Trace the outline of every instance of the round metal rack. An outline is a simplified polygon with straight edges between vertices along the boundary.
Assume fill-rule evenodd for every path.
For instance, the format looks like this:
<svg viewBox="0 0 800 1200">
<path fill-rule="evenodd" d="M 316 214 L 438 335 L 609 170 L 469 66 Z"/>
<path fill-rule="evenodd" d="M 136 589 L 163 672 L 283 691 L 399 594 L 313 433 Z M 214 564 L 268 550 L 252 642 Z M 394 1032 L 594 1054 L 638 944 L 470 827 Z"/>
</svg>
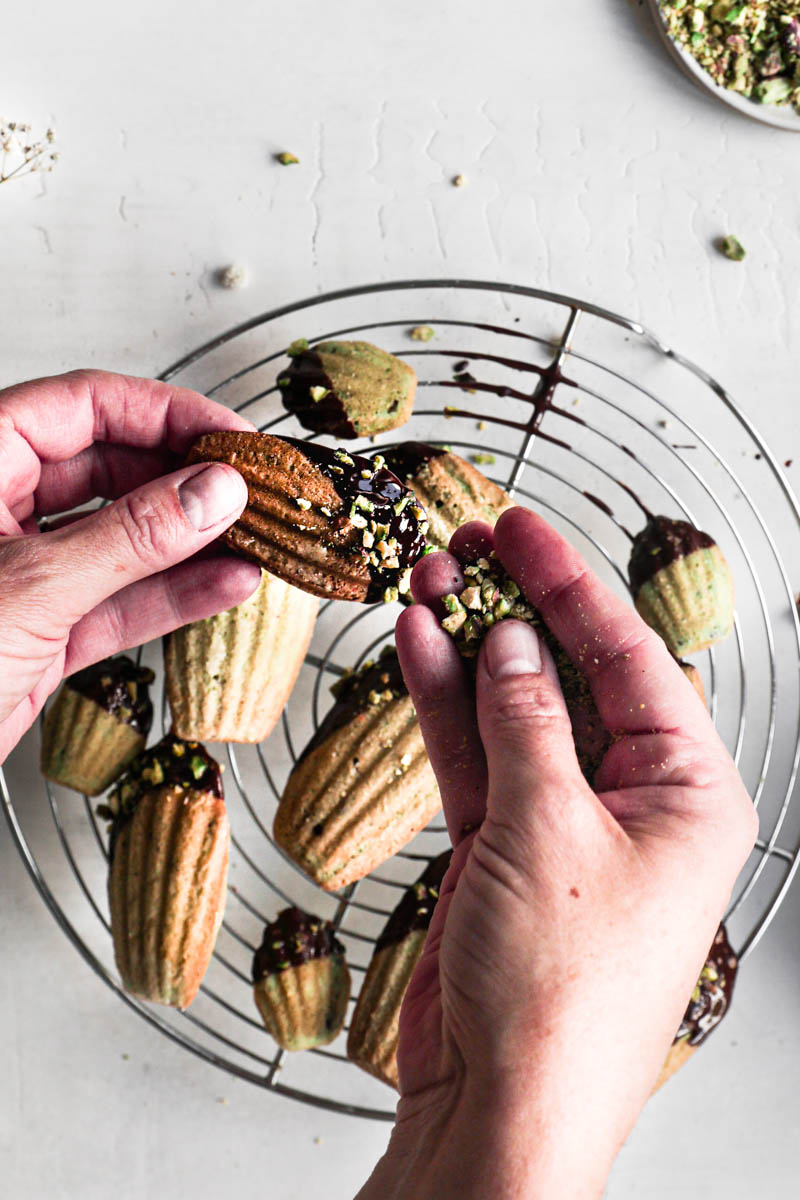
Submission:
<svg viewBox="0 0 800 1200">
<path fill-rule="evenodd" d="M 256 317 L 203 346 L 165 372 L 163 379 L 195 388 L 249 416 L 260 428 L 307 437 L 283 410 L 275 387 L 291 340 L 342 337 L 372 340 L 413 363 L 421 382 L 414 415 L 404 428 L 377 440 L 377 446 L 411 438 L 450 446 L 562 530 L 603 577 L 624 594 L 630 539 L 644 521 L 636 495 L 653 511 L 686 518 L 713 533 L 731 564 L 738 591 L 735 635 L 698 658 L 713 716 L 760 811 L 761 839 L 736 884 L 727 918 L 731 939 L 745 960 L 767 929 L 799 864 L 800 806 L 792 801 L 800 753 L 800 626 L 786 564 L 800 562 L 800 510 L 778 462 L 722 386 L 639 324 L 590 304 L 527 287 L 456 279 L 375 284 L 318 296 Z M 291 1056 L 275 1050 L 251 999 L 250 962 L 265 922 L 289 902 L 334 920 L 346 947 L 357 993 L 376 938 L 405 888 L 447 841 L 441 817 L 371 876 L 336 896 L 316 888 L 277 848 L 270 833 L 276 804 L 291 766 L 328 708 L 330 683 L 390 641 L 398 607 L 322 604 L 311 649 L 280 723 L 262 746 L 210 747 L 227 764 L 226 787 L 233 837 L 227 909 L 209 972 L 192 1009 L 181 1013 L 142 1003 L 122 992 L 112 954 L 106 894 L 107 838 L 90 799 L 24 776 L 20 753 L 12 755 L 0 782 L 7 819 L 29 872 L 56 920 L 91 967 L 137 1013 L 166 1035 L 209 1062 L 283 1095 L 355 1115 L 393 1119 L 392 1092 L 347 1062 L 343 1035 L 329 1048 Z M 545 385 L 555 390 L 540 425 L 532 421 L 533 401 Z M 141 660 L 160 671 L 160 644 L 140 648 Z M 427 344 L 409 338 L 411 328 L 430 324 L 436 335 Z M 38 727 L 25 738 L 29 752 L 38 752 Z M 169 725 L 162 697 L 156 720 Z"/>
</svg>

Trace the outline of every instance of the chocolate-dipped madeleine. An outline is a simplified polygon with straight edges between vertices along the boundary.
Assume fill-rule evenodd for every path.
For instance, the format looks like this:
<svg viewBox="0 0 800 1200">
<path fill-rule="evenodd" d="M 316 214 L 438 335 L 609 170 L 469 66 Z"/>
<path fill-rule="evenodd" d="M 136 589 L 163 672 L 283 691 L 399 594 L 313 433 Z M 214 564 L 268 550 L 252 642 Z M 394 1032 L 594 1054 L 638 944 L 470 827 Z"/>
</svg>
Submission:
<svg viewBox="0 0 800 1200">
<path fill-rule="evenodd" d="M 106 789 L 144 747 L 152 722 L 153 711 L 148 689 L 154 678 L 152 670 L 137 665 L 129 657 L 120 656 L 105 659 L 68 677 L 44 718 L 41 751 L 41 771 L 48 779 L 94 797 Z"/>
<path fill-rule="evenodd" d="M 720 925 L 683 1019 L 653 1091 L 658 1090 L 693 1054 L 722 1020 L 729 1009 L 738 968 L 738 959 L 730 945 L 724 925 Z"/>
<path fill-rule="evenodd" d="M 489 558 L 482 558 L 463 567 L 465 586 L 461 593 L 443 596 L 442 602 L 446 615 L 440 624 L 453 637 L 462 656 L 474 663 L 486 633 L 498 621 L 509 618 L 521 620 L 533 625 L 553 656 L 570 719 L 577 757 L 585 777 L 591 783 L 612 739 L 602 722 L 586 678 L 553 636 L 492 552 Z"/>
<path fill-rule="evenodd" d="M 265 927 L 262 943 L 254 957 L 252 969 L 255 1001 L 267 1030 L 283 1049 L 294 1051 L 327 1045 L 337 1036 L 343 1025 L 350 994 L 350 977 L 343 945 L 337 940 L 332 923 L 308 914 L 295 906 L 282 911 L 275 920 Z"/>
<path fill-rule="evenodd" d="M 672 653 L 679 658 L 702 650 L 727 637 L 733 628 L 734 612 L 734 590 L 730 569 L 720 549 L 711 536 L 687 522 L 663 516 L 653 516 L 634 540 L 629 565 L 629 576 L 636 609 L 642 617 L 664 640 Z"/>
<path fill-rule="evenodd" d="M 398 1087 L 397 1054 L 400 1009 L 411 977 L 421 956 L 443 879 L 451 860 L 451 851 L 447 851 L 431 862 L 416 883 L 406 891 L 379 937 L 356 1004 L 349 1031 L 347 1046 L 348 1058 L 363 1069 L 393 1087 Z"/>
<path fill-rule="evenodd" d="M 296 416 L 305 428 L 344 439 L 373 435 L 399 427 L 408 420 L 412 412 L 417 380 L 411 366 L 385 351 L 365 341 L 325 341 L 310 347 L 305 339 L 300 339 L 289 346 L 290 365 L 277 380 L 284 407 Z"/>
<path fill-rule="evenodd" d="M 183 627 L 166 637 L 164 655 L 167 693 L 172 717 L 172 729 L 179 737 L 187 739 L 255 743 L 266 738 L 278 720 L 295 683 L 313 633 L 318 607 L 317 598 L 264 571 L 260 585 L 250 598 L 228 611 Z"/>
<path fill-rule="evenodd" d="M 111 818 L 110 868 L 108 888 L 115 958 L 125 990 L 141 998 L 184 1009 L 191 1004 L 206 972 L 224 910 L 230 834 L 219 765 L 199 743 L 184 741 L 171 734 L 139 756 L 109 795 L 108 804 L 97 811 Z"/>
<path fill-rule="evenodd" d="M 188 462 L 217 461 L 230 463 L 242 474 L 248 486 L 249 502 L 241 517 L 222 536 L 231 547 L 289 583 L 318 596 L 367 602 L 395 600 L 409 589 L 411 569 L 426 548 L 427 516 L 414 495 L 380 462 L 308 442 L 302 442 L 261 433 L 223 432 L 204 435 L 191 447 Z"/>
<path fill-rule="evenodd" d="M 417 717 L 404 683 L 394 647 L 387 647 L 377 662 L 366 663 L 358 673 L 343 678 L 333 689 L 337 699 L 300 757 L 288 779 L 275 816 L 274 833 L 277 842 L 306 873 L 326 890 L 335 890 L 360 879 L 407 844 L 434 816 L 441 804 L 438 787 L 426 753 Z"/>
<path fill-rule="evenodd" d="M 427 543 L 437 550 L 447 549 L 451 537 L 455 530 L 468 521 L 479 520 L 493 525 L 503 511 L 514 506 L 514 502 L 504 490 L 488 479 L 470 463 L 451 451 L 418 442 L 405 442 L 383 452 L 386 467 L 411 488 L 428 516 Z"/>
</svg>

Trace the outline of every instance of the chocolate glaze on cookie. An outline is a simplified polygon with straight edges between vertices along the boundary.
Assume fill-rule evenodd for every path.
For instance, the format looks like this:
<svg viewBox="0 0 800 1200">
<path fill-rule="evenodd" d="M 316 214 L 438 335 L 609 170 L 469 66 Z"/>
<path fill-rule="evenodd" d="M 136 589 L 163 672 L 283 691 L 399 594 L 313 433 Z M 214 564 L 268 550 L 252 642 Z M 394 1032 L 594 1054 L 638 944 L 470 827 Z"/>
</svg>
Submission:
<svg viewBox="0 0 800 1200">
<path fill-rule="evenodd" d="M 292 362 L 279 379 L 278 384 L 284 406 L 288 411 L 296 415 L 304 427 L 319 433 L 325 433 L 345 439 L 357 438 L 358 434 L 335 390 L 334 383 L 326 372 L 319 354 L 314 349 L 306 349 L 292 355 Z M 317 401 L 312 398 L 314 394 L 321 396 Z"/>
<path fill-rule="evenodd" d="M 390 917 L 375 945 L 375 953 L 386 947 L 399 943 L 409 934 L 415 931 L 423 931 L 429 928 L 438 898 L 441 884 L 450 863 L 452 851 L 448 850 L 430 862 L 418 881 L 409 888 Z"/>
<path fill-rule="evenodd" d="M 700 977 L 677 1034 L 675 1041 L 687 1038 L 690 1045 L 696 1046 L 703 1042 L 724 1017 L 730 1004 L 738 967 L 738 960 L 728 941 L 725 926 L 720 926 Z"/>
<path fill-rule="evenodd" d="M 381 452 L 384 461 L 387 468 L 401 479 L 405 481 L 414 477 L 423 465 L 435 458 L 443 456 L 446 452 L 442 449 L 425 443 L 408 441 Z"/>
<path fill-rule="evenodd" d="M 652 516 L 645 527 L 634 539 L 629 565 L 629 575 L 631 586 L 635 592 L 664 568 L 697 550 L 711 548 L 716 544 L 714 539 L 688 522 L 663 516 Z"/>
<path fill-rule="evenodd" d="M 98 807 L 98 814 L 112 820 L 110 853 L 113 857 L 114 843 L 121 827 L 131 818 L 139 801 L 144 794 L 164 788 L 177 787 L 198 792 L 209 792 L 221 799 L 224 795 L 219 764 L 200 743 L 181 739 L 170 733 L 159 742 L 135 758 L 125 773 L 110 792 L 107 803 Z"/>
<path fill-rule="evenodd" d="M 94 702 L 105 711 L 136 730 L 146 738 L 152 725 L 153 709 L 147 686 L 154 681 L 154 672 L 148 668 L 138 666 L 127 656 L 120 656 L 100 661 L 68 677 L 66 684 L 71 690 Z"/>
<path fill-rule="evenodd" d="M 403 485 L 394 473 L 376 461 L 338 449 L 332 450 L 316 443 L 283 438 L 299 450 L 329 479 L 344 505 L 344 511 L 331 520 L 335 529 L 363 518 L 366 526 L 372 522 L 388 529 L 385 541 L 395 549 L 400 566 L 392 568 L 371 560 L 368 547 L 361 545 L 359 551 L 369 566 L 371 582 L 366 599 L 370 603 L 382 598 L 387 587 L 397 585 L 403 572 L 420 558 L 426 546 L 426 527 L 425 514 L 413 492 Z"/>
<path fill-rule="evenodd" d="M 282 911 L 274 921 L 266 925 L 261 945 L 255 953 L 252 966 L 253 983 L 257 983 L 269 975 L 295 967 L 311 960 L 344 955 L 344 945 L 336 938 L 332 923 L 308 914 L 295 906 Z"/>
<path fill-rule="evenodd" d="M 399 698 L 408 694 L 394 646 L 385 646 L 377 661 L 368 660 L 358 671 L 340 678 L 330 689 L 336 701 L 297 760 L 301 761 L 326 740 L 332 733 L 341 728 L 360 713 L 381 702 Z"/>
</svg>

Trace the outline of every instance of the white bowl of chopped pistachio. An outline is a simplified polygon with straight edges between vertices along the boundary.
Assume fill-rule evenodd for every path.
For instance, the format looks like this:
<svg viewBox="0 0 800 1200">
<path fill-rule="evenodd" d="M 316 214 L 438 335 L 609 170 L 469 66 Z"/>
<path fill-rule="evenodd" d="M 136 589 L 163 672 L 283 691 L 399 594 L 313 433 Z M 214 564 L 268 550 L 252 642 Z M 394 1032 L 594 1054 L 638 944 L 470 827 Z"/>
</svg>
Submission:
<svg viewBox="0 0 800 1200">
<path fill-rule="evenodd" d="M 647 0 L 659 31 L 672 57 L 692 79 L 719 100 L 747 116 L 775 127 L 800 132 L 800 0 L 753 0 L 743 3 L 732 0 Z"/>
</svg>

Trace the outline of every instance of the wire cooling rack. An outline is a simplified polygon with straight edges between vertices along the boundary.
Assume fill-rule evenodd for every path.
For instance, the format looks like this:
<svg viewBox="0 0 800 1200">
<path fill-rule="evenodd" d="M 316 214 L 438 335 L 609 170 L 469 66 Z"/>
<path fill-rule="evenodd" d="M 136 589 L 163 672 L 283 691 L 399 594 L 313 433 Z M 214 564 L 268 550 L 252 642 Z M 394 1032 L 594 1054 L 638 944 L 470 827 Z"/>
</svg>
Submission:
<svg viewBox="0 0 800 1200">
<path fill-rule="evenodd" d="M 379 446 L 410 438 L 447 445 L 463 456 L 488 455 L 481 469 L 562 530 L 606 580 L 624 595 L 630 539 L 645 521 L 635 495 L 653 511 L 685 518 L 713 533 L 731 564 L 737 588 L 736 630 L 728 641 L 697 657 L 717 727 L 738 764 L 760 813 L 761 839 L 736 884 L 727 919 L 732 942 L 745 960 L 766 930 L 786 893 L 798 864 L 800 805 L 791 801 L 800 758 L 800 629 L 786 564 L 800 562 L 800 510 L 779 464 L 722 386 L 635 321 L 573 299 L 525 287 L 458 280 L 383 283 L 323 295 L 258 316 L 200 348 L 168 370 L 162 378 L 195 388 L 249 416 L 262 429 L 307 436 L 281 408 L 275 385 L 292 339 L 361 338 L 375 342 L 411 361 L 421 381 L 414 416 L 402 430 L 376 440 Z M 366 607 L 333 601 L 322 605 L 311 649 L 280 723 L 262 746 L 210 747 L 227 766 L 225 785 L 233 832 L 228 905 L 210 968 L 196 1002 L 184 1014 L 139 1002 L 122 992 L 113 959 L 106 898 L 107 839 L 91 800 L 24 774 L 21 755 L 13 754 L 0 783 L 7 818 L 27 868 L 54 917 L 89 965 L 129 1006 L 171 1039 L 219 1067 L 285 1096 L 350 1114 L 392 1120 L 393 1093 L 346 1061 L 343 1034 L 331 1047 L 303 1054 L 284 1055 L 264 1031 L 251 997 L 250 964 L 264 924 L 289 902 L 334 920 L 344 941 L 357 994 L 377 936 L 406 887 L 447 843 L 443 821 L 437 819 L 401 853 L 345 892 L 331 896 L 314 886 L 275 846 L 271 834 L 274 811 L 288 771 L 330 704 L 329 686 L 347 667 L 356 667 L 391 639 L 398 606 Z M 552 404 L 538 429 L 531 424 L 532 398 L 553 387 Z M 160 644 L 141 647 L 139 656 L 161 676 Z M 411 328 L 427 323 L 436 331 L 428 344 L 409 339 Z M 39 728 L 27 736 L 27 763 L 38 754 Z M 155 719 L 169 725 L 162 695 Z"/>
</svg>

